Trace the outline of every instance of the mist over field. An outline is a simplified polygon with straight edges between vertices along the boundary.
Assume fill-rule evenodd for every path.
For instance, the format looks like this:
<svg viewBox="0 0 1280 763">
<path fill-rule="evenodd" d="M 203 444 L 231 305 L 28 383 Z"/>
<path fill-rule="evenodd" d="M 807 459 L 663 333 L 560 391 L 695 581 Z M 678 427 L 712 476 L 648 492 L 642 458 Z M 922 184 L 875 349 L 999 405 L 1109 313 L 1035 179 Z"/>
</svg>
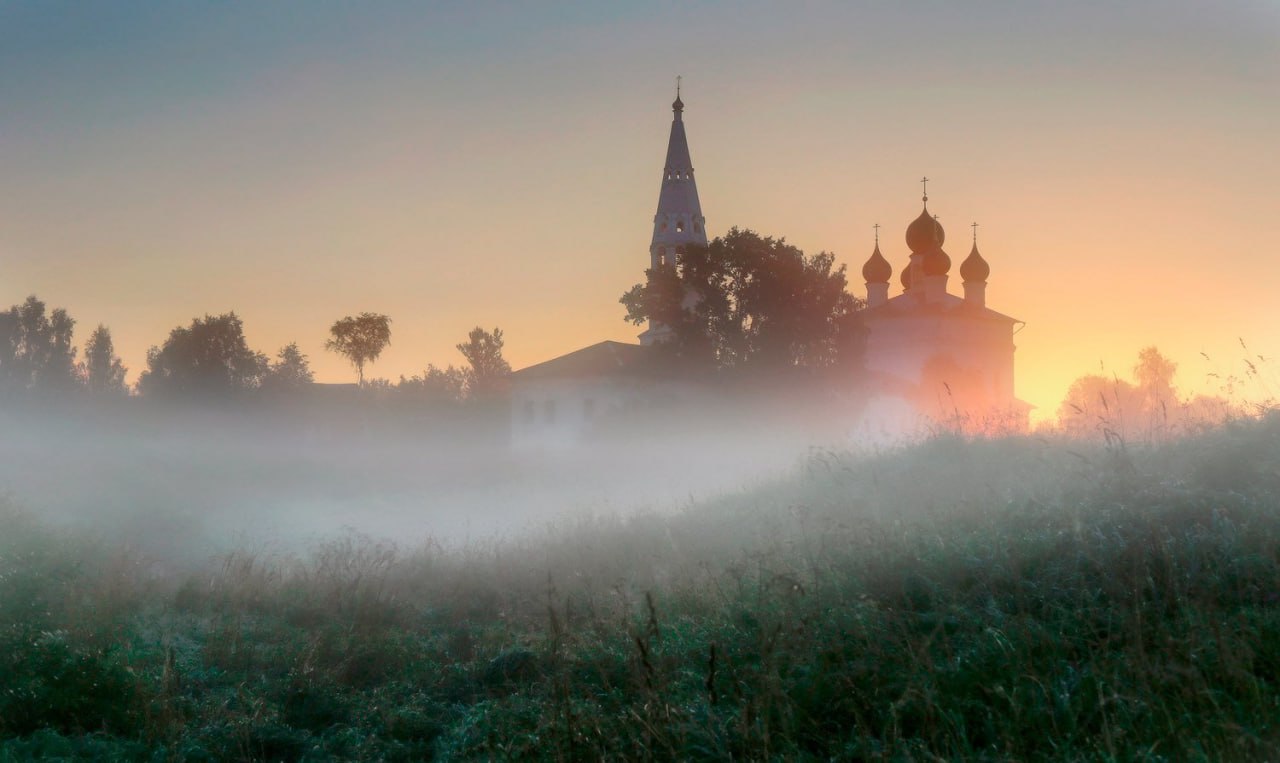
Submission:
<svg viewBox="0 0 1280 763">
<path fill-rule="evenodd" d="M 448 422 L 419 422 L 370 407 L 305 414 L 260 405 L 256 409 L 149 406 L 126 400 L 113 405 L 7 411 L 0 423 L 7 435 L 0 444 L 0 487 L 15 503 L 50 521 L 94 530 L 109 539 L 165 557 L 175 552 L 211 554 L 247 544 L 299 549 L 316 540 L 351 531 L 409 544 L 431 540 L 454 545 L 521 535 L 551 523 L 602 514 L 676 510 L 698 499 L 749 488 L 797 467 L 810 444 L 800 436 L 684 420 L 681 431 L 599 439 L 583 446 L 514 450 L 495 416 Z"/>
</svg>

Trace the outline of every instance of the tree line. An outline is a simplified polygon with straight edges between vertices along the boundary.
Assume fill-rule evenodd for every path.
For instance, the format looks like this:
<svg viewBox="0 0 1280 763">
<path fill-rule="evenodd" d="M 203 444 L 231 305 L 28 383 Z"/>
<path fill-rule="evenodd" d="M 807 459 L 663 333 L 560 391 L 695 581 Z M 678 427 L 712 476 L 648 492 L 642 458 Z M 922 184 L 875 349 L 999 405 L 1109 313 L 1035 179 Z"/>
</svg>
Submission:
<svg viewBox="0 0 1280 763">
<path fill-rule="evenodd" d="M 250 347 L 244 335 L 243 320 L 234 312 L 193 318 L 190 324 L 174 327 L 162 343 L 149 348 L 145 367 L 132 387 L 126 381 L 128 370 L 116 352 L 110 329 L 100 323 L 91 333 L 80 356 L 74 338 L 76 322 L 63 307 L 50 310 L 42 299 L 34 295 L 0 313 L 0 392 L 9 397 L 22 393 L 85 394 L 97 398 L 137 396 L 152 398 L 215 400 L 248 396 L 283 397 L 313 385 L 314 377 L 309 360 L 294 341 L 280 348 L 272 358 Z M 503 330 L 477 327 L 457 347 L 467 364 L 442 368 L 431 365 L 420 375 L 400 378 L 399 383 L 365 379 L 365 368 L 376 361 L 391 341 L 391 319 L 385 315 L 367 312 L 334 321 L 324 348 L 346 359 L 357 373 L 358 387 L 392 392 L 416 400 L 444 404 L 491 400 L 505 392 L 510 366 L 503 356 Z"/>
</svg>

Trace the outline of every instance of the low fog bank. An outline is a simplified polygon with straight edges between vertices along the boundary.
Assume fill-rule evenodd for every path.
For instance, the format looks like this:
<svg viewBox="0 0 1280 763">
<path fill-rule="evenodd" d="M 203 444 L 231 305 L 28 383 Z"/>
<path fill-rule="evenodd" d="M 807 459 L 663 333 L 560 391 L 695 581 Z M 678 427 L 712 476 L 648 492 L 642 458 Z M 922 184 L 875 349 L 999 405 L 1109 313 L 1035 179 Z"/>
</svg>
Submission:
<svg viewBox="0 0 1280 763">
<path fill-rule="evenodd" d="M 112 409 L 0 411 L 6 436 L 0 444 L 0 487 L 13 503 L 49 522 L 87 527 L 112 542 L 124 542 L 157 556 L 217 553 L 228 548 L 267 544 L 288 549 L 310 546 L 318 540 L 351 531 L 410 545 L 428 540 L 454 545 L 517 536 L 552 522 L 605 514 L 672 510 L 726 491 L 747 490 L 794 469 L 823 437 L 714 416 L 700 420 L 687 414 L 660 419 L 649 416 L 581 444 L 517 450 L 510 448 L 503 410 L 465 419 L 416 421 L 399 411 L 351 410 L 325 416 L 264 408 L 256 410 L 144 407 L 127 401 Z"/>
</svg>

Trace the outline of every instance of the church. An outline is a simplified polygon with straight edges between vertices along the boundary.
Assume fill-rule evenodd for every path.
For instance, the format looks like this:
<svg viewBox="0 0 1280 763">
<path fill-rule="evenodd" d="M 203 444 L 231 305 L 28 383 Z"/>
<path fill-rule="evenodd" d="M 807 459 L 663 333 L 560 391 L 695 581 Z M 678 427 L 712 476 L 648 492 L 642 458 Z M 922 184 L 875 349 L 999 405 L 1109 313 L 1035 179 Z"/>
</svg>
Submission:
<svg viewBox="0 0 1280 763">
<path fill-rule="evenodd" d="M 972 250 L 959 267 L 963 297 L 947 291 L 952 262 L 943 248 L 946 231 L 929 211 L 926 179 L 923 211 L 905 230 L 910 256 L 900 272 L 901 294 L 889 296 L 894 268 L 880 251 L 878 225 L 874 251 L 861 269 L 867 289 L 863 314 L 866 338 L 863 378 L 849 380 L 861 399 L 861 415 L 847 426 L 850 437 L 907 436 L 938 422 L 973 432 L 1025 430 L 1029 407 L 1014 396 L 1014 334 L 1021 323 L 986 306 L 986 288 L 991 269 L 978 250 L 975 230 Z M 635 344 L 604 341 L 514 372 L 511 377 L 511 429 L 513 445 L 519 449 L 580 444 L 607 429 L 610 421 L 677 400 L 696 400 L 699 394 L 715 394 L 692 382 L 672 378 L 651 364 L 649 347 L 665 340 L 670 330 L 652 321 Z M 677 90 L 649 249 L 649 268 L 674 263 L 684 248 L 709 244 L 684 122 L 684 104 Z"/>
</svg>

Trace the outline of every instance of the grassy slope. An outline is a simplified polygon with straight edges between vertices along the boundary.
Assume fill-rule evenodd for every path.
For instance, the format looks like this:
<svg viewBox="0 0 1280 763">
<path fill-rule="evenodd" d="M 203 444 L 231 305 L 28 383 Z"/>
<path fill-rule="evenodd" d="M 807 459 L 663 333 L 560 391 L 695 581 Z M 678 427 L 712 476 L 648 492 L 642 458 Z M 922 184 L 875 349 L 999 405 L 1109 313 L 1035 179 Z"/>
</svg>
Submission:
<svg viewBox="0 0 1280 763">
<path fill-rule="evenodd" d="M 660 758 L 1027 759 L 1031 758 L 1276 759 L 1280 748 L 1280 418 L 1274 415 L 1161 446 L 1127 450 L 1032 438 L 969 442 L 944 438 L 872 459 L 816 453 L 797 477 L 768 488 L 696 506 L 677 516 L 592 519 L 549 529 L 543 538 L 463 549 L 395 548 L 353 535 L 319 546 L 306 559 L 241 552 L 177 573 L 92 541 L 49 531 L 17 511 L 0 517 L 0 758 L 186 759 Z"/>
</svg>

